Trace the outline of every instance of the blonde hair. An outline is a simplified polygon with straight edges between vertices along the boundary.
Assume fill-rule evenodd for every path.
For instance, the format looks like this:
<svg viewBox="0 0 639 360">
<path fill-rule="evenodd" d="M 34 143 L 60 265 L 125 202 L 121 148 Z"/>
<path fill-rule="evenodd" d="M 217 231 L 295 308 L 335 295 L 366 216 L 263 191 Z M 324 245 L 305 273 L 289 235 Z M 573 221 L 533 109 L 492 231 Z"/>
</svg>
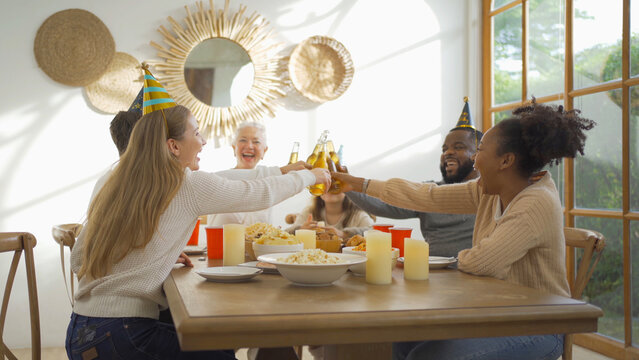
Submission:
<svg viewBox="0 0 639 360">
<path fill-rule="evenodd" d="M 155 111 L 142 117 L 134 127 L 129 143 L 117 166 L 90 205 L 82 258 L 82 265 L 78 273 L 78 278 L 87 275 L 94 279 L 102 277 L 109 273 L 114 265 L 135 249 L 144 247 L 151 239 L 158 226 L 160 216 L 166 209 L 182 184 L 184 177 L 184 169 L 178 160 L 170 151 L 167 145 L 166 125 L 168 129 L 169 137 L 179 141 L 184 136 L 187 120 L 190 114 L 189 110 L 182 106 Z"/>
</svg>

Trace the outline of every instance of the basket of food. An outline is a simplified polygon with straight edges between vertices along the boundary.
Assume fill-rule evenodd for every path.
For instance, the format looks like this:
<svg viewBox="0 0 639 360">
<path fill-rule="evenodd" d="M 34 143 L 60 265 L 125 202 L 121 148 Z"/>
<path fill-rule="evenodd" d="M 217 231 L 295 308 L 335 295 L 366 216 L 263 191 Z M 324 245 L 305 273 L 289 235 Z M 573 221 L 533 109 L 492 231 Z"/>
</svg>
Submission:
<svg viewBox="0 0 639 360">
<path fill-rule="evenodd" d="M 269 224 L 263 223 L 257 223 L 247 227 L 245 231 L 245 247 L 247 255 L 251 260 L 255 260 L 261 255 L 276 253 L 295 252 L 303 249 L 303 243 L 289 233 Z"/>
</svg>

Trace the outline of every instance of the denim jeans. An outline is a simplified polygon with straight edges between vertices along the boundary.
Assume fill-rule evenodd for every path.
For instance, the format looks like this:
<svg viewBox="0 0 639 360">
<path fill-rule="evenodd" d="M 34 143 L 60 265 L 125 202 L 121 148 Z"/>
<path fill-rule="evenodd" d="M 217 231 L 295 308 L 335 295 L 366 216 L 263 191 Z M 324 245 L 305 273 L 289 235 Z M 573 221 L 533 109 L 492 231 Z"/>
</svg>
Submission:
<svg viewBox="0 0 639 360">
<path fill-rule="evenodd" d="M 108 318 L 88 317 L 72 313 L 68 328 L 65 346 L 68 358 L 73 360 L 94 359 L 124 359 L 147 360 L 172 359 L 214 359 L 227 360 L 236 359 L 232 350 L 184 352 L 180 349 L 174 325 L 162 323 L 157 320 L 146 318 Z"/>
<path fill-rule="evenodd" d="M 536 336 L 527 336 L 484 338 L 460 339 L 397 343 L 393 344 L 393 360 L 414 360 L 435 359 L 458 360 L 505 360 L 509 359 L 528 360 L 557 360 L 563 352 L 564 335 L 540 335 Z"/>
</svg>

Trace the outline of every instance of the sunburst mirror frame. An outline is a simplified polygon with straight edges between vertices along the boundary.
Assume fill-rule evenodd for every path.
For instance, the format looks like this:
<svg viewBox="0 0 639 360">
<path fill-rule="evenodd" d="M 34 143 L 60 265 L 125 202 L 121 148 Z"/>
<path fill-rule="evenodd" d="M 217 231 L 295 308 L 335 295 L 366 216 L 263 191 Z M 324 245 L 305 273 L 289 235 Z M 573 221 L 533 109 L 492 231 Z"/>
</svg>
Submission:
<svg viewBox="0 0 639 360">
<path fill-rule="evenodd" d="M 238 11 L 234 14 L 229 11 L 229 0 L 225 1 L 224 9 L 215 10 L 213 0 L 209 0 L 209 10 L 205 9 L 202 0 L 196 3 L 197 10 L 194 14 L 186 5 L 186 28 L 169 16 L 172 32 L 161 26 L 158 30 L 162 35 L 167 47 L 151 41 L 151 45 L 159 51 L 157 55 L 165 60 L 153 62 L 158 78 L 177 103 L 188 107 L 199 122 L 200 132 L 205 138 L 214 140 L 217 147 L 222 142 L 228 143 L 239 123 L 249 120 L 262 121 L 265 115 L 275 117 L 275 110 L 278 106 L 278 99 L 285 95 L 278 65 L 282 58 L 279 54 L 282 44 L 273 41 L 273 31 L 269 29 L 269 22 L 255 12 L 249 17 L 245 16 L 246 6 L 240 5 Z M 213 38 L 222 38 L 233 41 L 246 51 L 254 67 L 254 80 L 247 96 L 237 105 L 226 107 L 213 107 L 198 100 L 188 89 L 184 75 L 184 66 L 189 53 L 201 42 Z"/>
</svg>

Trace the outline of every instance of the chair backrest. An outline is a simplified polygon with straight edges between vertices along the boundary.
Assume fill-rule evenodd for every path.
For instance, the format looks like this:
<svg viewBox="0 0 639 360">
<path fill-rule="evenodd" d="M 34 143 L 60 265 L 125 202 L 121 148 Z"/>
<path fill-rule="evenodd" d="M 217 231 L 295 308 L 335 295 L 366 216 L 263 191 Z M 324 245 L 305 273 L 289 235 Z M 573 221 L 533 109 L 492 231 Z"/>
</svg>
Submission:
<svg viewBox="0 0 639 360">
<path fill-rule="evenodd" d="M 21 255 L 24 252 L 30 310 L 32 354 L 32 359 L 41 359 L 41 344 L 39 312 L 33 250 L 36 244 L 36 239 L 32 234 L 25 232 L 15 232 L 13 233 L 0 233 L 0 252 L 9 252 L 13 251 L 14 253 L 7 280 L 0 313 L 0 353 L 3 359 L 5 356 L 11 359 L 16 359 L 15 355 L 11 352 L 5 344 L 3 334 L 9 300 L 16 272 Z"/>
<path fill-rule="evenodd" d="M 591 230 L 568 227 L 564 227 L 564 231 L 566 246 L 574 248 L 579 248 L 583 249 L 582 257 L 578 265 L 571 287 L 571 297 L 575 299 L 581 299 L 584 290 L 593 273 L 606 245 L 605 237 L 601 233 Z M 562 356 L 564 360 L 572 360 L 572 334 L 566 334 L 564 340 L 564 352 Z"/>
<path fill-rule="evenodd" d="M 67 283 L 66 275 L 64 251 L 65 246 L 69 247 L 69 250 L 72 250 L 75 243 L 76 239 L 83 227 L 83 225 L 78 223 L 72 223 L 68 224 L 55 225 L 52 229 L 52 234 L 54 239 L 60 246 L 60 256 L 62 272 L 67 293 L 72 307 L 74 302 L 74 277 L 70 267 L 69 268 L 69 282 Z"/>
</svg>

